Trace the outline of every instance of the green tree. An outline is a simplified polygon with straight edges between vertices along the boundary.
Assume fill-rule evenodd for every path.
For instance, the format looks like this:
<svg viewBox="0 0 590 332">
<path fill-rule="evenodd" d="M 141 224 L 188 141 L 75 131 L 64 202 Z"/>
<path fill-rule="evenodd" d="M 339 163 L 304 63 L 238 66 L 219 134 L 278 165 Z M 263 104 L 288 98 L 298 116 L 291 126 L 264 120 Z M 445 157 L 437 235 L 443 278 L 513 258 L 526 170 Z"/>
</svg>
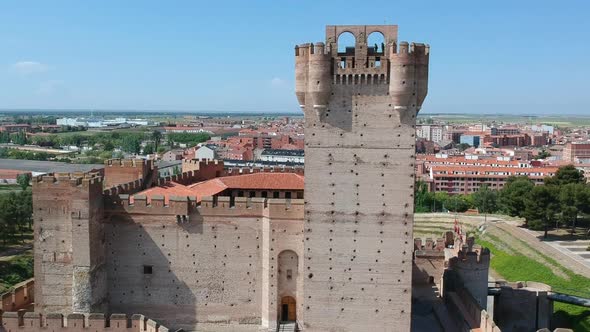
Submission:
<svg viewBox="0 0 590 332">
<path fill-rule="evenodd" d="M 450 211 L 453 212 L 464 212 L 469 209 L 470 206 L 463 195 L 449 195 L 447 199 L 444 202 L 444 207 Z"/>
<path fill-rule="evenodd" d="M 31 175 L 29 173 L 25 173 L 23 174 L 19 174 L 17 177 L 17 182 L 22 189 L 22 190 L 26 190 L 26 189 L 29 185 L 29 183 L 31 179 Z"/>
<path fill-rule="evenodd" d="M 418 180 L 415 184 L 415 212 L 427 212 L 431 211 L 433 196 L 428 190 L 428 185 L 424 181 Z"/>
<path fill-rule="evenodd" d="M 551 156 L 551 153 L 548 151 L 544 149 L 538 154 L 538 155 L 533 158 L 536 159 L 545 159 Z"/>
<path fill-rule="evenodd" d="M 4 131 L 2 132 L 0 132 L 0 143 L 10 143 L 11 140 L 10 135 L 8 132 Z"/>
<path fill-rule="evenodd" d="M 533 182 L 528 177 L 524 176 L 515 177 L 513 176 L 508 178 L 502 190 L 500 190 L 498 200 L 499 209 L 511 216 L 517 216 L 522 217 L 525 209 L 525 199 L 534 186 Z"/>
<path fill-rule="evenodd" d="M 13 143 L 17 144 L 18 145 L 26 145 L 28 142 L 26 133 L 23 131 L 19 131 L 19 132 L 12 134 L 11 138 L 12 138 Z"/>
<path fill-rule="evenodd" d="M 474 205 L 480 213 L 493 213 L 497 211 L 497 192 L 493 190 L 489 189 L 488 185 L 483 185 L 485 186 L 480 187 L 478 191 L 473 194 Z"/>
<path fill-rule="evenodd" d="M 160 131 L 156 130 L 155 130 L 151 133 L 151 137 L 154 142 L 155 146 L 154 152 L 155 151 L 157 151 L 161 142 L 162 137 L 162 133 Z"/>
<path fill-rule="evenodd" d="M 144 147 L 143 152 L 143 154 L 153 154 L 154 152 L 154 145 L 150 144 L 148 144 Z"/>
<path fill-rule="evenodd" d="M 559 201 L 561 206 L 562 218 L 565 223 L 570 223 L 572 228 L 572 233 L 575 233 L 576 222 L 580 213 L 586 213 L 590 212 L 590 189 L 585 184 L 575 183 L 569 183 L 560 187 L 559 196 Z"/>
<path fill-rule="evenodd" d="M 139 154 L 141 149 L 140 140 L 138 137 L 128 135 L 123 138 L 121 146 L 122 150 L 129 153 Z"/>
<path fill-rule="evenodd" d="M 104 150 L 106 151 L 110 151 L 114 150 L 115 147 L 112 141 L 109 140 L 105 142 L 103 146 L 104 146 Z"/>
<path fill-rule="evenodd" d="M 534 186 L 525 199 L 525 207 L 524 216 L 527 221 L 527 225 L 533 229 L 543 229 L 545 239 L 548 235 L 548 231 L 560 209 L 559 198 L 559 188 L 551 185 L 544 185 L 540 186 Z"/>
<path fill-rule="evenodd" d="M 560 167 L 557 171 L 555 176 L 551 177 L 548 177 L 544 179 L 545 184 L 550 185 L 563 185 L 571 183 L 585 183 L 586 181 L 584 177 L 584 172 L 575 168 L 574 165 L 569 165 Z"/>
</svg>

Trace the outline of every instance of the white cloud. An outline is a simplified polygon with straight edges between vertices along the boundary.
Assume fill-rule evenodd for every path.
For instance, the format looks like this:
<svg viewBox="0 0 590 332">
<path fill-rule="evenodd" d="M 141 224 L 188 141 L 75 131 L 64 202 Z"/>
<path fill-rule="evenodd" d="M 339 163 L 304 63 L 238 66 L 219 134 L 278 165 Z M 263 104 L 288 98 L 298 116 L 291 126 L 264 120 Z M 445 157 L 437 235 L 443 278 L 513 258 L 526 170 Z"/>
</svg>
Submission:
<svg viewBox="0 0 590 332">
<path fill-rule="evenodd" d="M 46 65 L 39 62 L 33 61 L 19 61 L 12 65 L 12 68 L 18 73 L 22 75 L 28 75 L 45 72 L 50 68 Z"/>
<path fill-rule="evenodd" d="M 281 86 L 285 84 L 285 81 L 283 79 L 276 77 L 270 81 L 270 82 L 272 86 Z"/>
<path fill-rule="evenodd" d="M 42 82 L 41 83 L 37 91 L 38 94 L 48 96 L 53 95 L 61 90 L 63 90 L 64 86 L 63 81 L 57 80 L 51 80 Z"/>
</svg>

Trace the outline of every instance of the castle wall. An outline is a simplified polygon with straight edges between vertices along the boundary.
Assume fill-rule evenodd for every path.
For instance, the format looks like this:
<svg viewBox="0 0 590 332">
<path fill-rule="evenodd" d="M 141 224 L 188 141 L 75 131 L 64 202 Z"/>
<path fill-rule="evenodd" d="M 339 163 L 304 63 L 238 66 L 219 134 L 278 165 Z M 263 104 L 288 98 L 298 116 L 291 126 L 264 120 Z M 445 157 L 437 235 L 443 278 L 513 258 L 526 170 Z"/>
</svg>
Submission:
<svg viewBox="0 0 590 332">
<path fill-rule="evenodd" d="M 223 161 L 213 160 L 200 160 L 194 159 L 192 160 L 183 160 L 182 168 L 182 172 L 185 173 L 191 171 L 195 172 L 198 177 L 195 181 L 203 181 L 217 177 L 223 176 L 224 170 L 224 165 Z"/>
<path fill-rule="evenodd" d="M 112 210 L 106 221 L 109 306 L 112 312 L 140 312 L 168 326 L 190 330 L 204 326 L 230 324 L 240 330 L 276 321 L 277 258 L 282 250 L 293 250 L 302 256 L 301 228 L 303 213 L 302 202 L 294 200 L 288 206 L 284 200 L 272 200 L 236 198 L 234 206 L 230 206 L 229 197 L 219 197 L 215 203 L 212 198 L 206 198 L 198 208 L 188 208 L 188 220 L 176 218 L 182 212 L 166 207 L 160 208 L 154 212 L 151 207 L 141 205 L 121 210 Z M 151 267 L 151 274 L 145 274 L 144 267 Z M 263 246 L 263 237 L 268 239 L 269 245 Z M 262 267 L 265 258 L 267 269 Z"/>
<path fill-rule="evenodd" d="M 499 328 L 504 332 L 535 330 L 550 327 L 550 320 L 553 313 L 553 305 L 547 296 L 551 288 L 547 285 L 539 283 L 529 282 L 523 283 L 521 282 L 512 287 L 508 285 L 501 286 L 499 294 L 494 297 L 494 319 Z"/>
</svg>

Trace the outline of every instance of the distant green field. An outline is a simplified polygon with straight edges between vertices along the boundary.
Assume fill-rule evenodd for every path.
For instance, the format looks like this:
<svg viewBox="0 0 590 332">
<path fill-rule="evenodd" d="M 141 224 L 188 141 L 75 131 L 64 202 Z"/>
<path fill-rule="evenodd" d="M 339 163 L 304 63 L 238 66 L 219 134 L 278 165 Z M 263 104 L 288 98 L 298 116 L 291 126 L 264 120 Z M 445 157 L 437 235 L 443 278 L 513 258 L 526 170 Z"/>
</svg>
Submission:
<svg viewBox="0 0 590 332">
<path fill-rule="evenodd" d="M 573 127 L 586 126 L 590 125 L 590 116 L 576 115 L 567 116 L 569 115 L 558 116 L 554 115 L 540 116 L 512 115 L 506 114 L 434 114 L 425 113 L 418 116 L 418 120 L 423 120 L 429 118 L 434 120 L 441 121 L 448 123 L 473 123 L 480 122 L 489 123 L 494 122 L 499 124 L 504 123 L 539 124 L 545 124 L 560 127 Z"/>
</svg>

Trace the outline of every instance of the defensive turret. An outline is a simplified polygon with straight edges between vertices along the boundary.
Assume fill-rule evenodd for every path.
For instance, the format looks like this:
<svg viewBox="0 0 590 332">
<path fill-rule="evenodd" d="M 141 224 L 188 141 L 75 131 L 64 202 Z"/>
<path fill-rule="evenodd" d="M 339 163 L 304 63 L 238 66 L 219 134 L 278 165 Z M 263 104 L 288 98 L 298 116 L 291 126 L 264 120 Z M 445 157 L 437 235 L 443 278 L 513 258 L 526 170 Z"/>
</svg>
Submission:
<svg viewBox="0 0 590 332">
<path fill-rule="evenodd" d="M 325 53 L 325 44 L 321 42 L 314 44 L 310 49 L 308 80 L 308 89 L 314 109 L 321 111 L 326 109 L 328 104 L 331 91 L 331 86 L 332 82 L 331 75 L 331 56 Z"/>
<path fill-rule="evenodd" d="M 309 49 L 310 44 L 303 44 L 295 47 L 295 74 L 296 82 L 295 91 L 300 107 L 305 107 L 308 76 Z"/>
<path fill-rule="evenodd" d="M 398 50 L 395 43 L 390 46 L 390 75 L 389 93 L 396 108 L 403 109 L 411 109 L 418 112 L 427 94 L 429 51 L 429 46 L 419 43 L 400 42 Z"/>
</svg>

